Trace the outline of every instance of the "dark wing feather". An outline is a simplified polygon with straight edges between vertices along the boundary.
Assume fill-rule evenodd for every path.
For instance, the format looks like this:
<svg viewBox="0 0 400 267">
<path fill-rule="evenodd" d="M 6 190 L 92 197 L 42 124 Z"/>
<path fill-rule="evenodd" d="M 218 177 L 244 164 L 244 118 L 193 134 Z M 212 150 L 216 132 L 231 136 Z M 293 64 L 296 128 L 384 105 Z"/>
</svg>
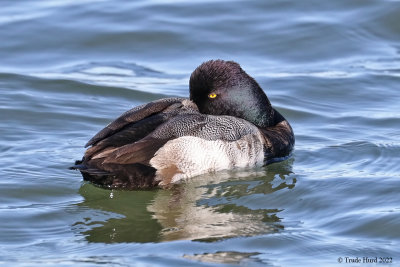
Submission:
<svg viewBox="0 0 400 267">
<path fill-rule="evenodd" d="M 149 162 L 157 151 L 169 140 L 163 139 L 157 139 L 150 137 L 148 137 L 132 144 L 128 144 L 117 149 L 113 151 L 105 158 L 103 163 L 107 164 L 111 163 L 126 164 L 131 164 L 138 163 L 146 165 L 149 165 Z"/>
<path fill-rule="evenodd" d="M 123 128 L 127 125 L 141 120 L 147 117 L 160 112 L 164 110 L 170 106 L 177 103 L 181 103 L 186 98 L 166 98 L 148 103 L 134 108 L 124 113 L 119 117 L 108 125 L 87 142 L 86 147 L 93 145 L 102 140 L 112 135 L 117 132 Z"/>
<path fill-rule="evenodd" d="M 128 151 L 126 147 L 131 148 L 133 154 L 137 154 L 135 146 L 139 147 L 144 144 L 143 139 L 172 118 L 179 115 L 197 113 L 197 106 L 189 100 L 184 98 L 168 98 L 152 102 L 138 107 L 126 112 L 101 131 L 88 143 L 93 145 L 88 148 L 83 159 L 83 163 L 91 165 L 102 157 L 105 162 L 108 157 L 115 158 L 115 152 L 122 151 Z M 148 149 L 155 152 L 153 144 Z M 164 140 L 160 146 L 166 142 Z M 93 162 L 92 159 L 98 159 Z M 121 164 L 124 164 L 121 158 Z M 146 151 L 142 149 L 141 151 Z M 138 158 L 143 158 L 139 156 Z"/>
<path fill-rule="evenodd" d="M 134 143 L 139 140 L 143 138 L 153 131 L 161 124 L 167 120 L 171 115 L 169 114 L 159 113 L 150 116 L 141 120 L 137 122 L 128 124 L 118 131 L 109 136 L 104 138 L 96 143 L 86 151 L 85 156 L 86 159 L 90 159 L 94 155 L 99 152 L 100 152 L 109 147 L 114 148 L 121 147 L 131 143 Z"/>
</svg>

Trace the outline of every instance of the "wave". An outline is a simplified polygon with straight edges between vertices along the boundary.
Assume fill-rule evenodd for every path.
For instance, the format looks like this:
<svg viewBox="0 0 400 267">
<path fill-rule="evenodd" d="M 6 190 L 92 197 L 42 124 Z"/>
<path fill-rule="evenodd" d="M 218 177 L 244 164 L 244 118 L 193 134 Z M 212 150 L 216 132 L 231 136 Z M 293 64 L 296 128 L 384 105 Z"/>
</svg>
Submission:
<svg viewBox="0 0 400 267">
<path fill-rule="evenodd" d="M 387 177 L 400 177 L 400 167 L 393 159 L 399 156 L 400 148 L 400 144 L 389 141 L 386 143 L 376 143 L 368 141 L 357 141 L 334 145 L 330 145 L 314 150 L 310 150 L 306 151 L 302 149 L 296 152 L 296 163 L 303 168 L 311 169 L 316 172 L 324 172 L 324 177 L 340 177 L 344 176 L 361 177 L 374 177 L 378 176 Z M 331 173 L 325 173 L 328 168 Z"/>
<path fill-rule="evenodd" d="M 0 72 L 0 80 L 9 87 L 14 84 L 21 85 L 32 90 L 55 93 L 81 93 L 95 95 L 104 95 L 125 96 L 133 94 L 140 100 L 144 98 L 145 100 L 162 98 L 167 96 L 184 95 L 188 94 L 188 89 L 184 89 L 185 85 L 182 78 L 172 75 L 165 74 L 145 68 L 122 67 L 117 64 L 109 64 L 90 63 L 86 64 L 81 64 L 70 67 L 52 70 L 52 71 L 20 73 L 16 72 Z M 2 88 L 3 93 L 9 90 L 7 88 Z"/>
<path fill-rule="evenodd" d="M 178 75 L 165 73 L 132 63 L 122 62 L 90 62 L 70 66 L 44 72 L 30 73 L 30 75 L 41 78 L 50 79 L 61 79 L 77 81 L 85 83 L 109 87 L 114 87 L 125 88 L 136 91 L 161 95 L 182 95 L 188 93 L 187 85 L 188 83 L 188 78 Z"/>
<path fill-rule="evenodd" d="M 393 56 L 389 57 L 368 57 L 364 56 L 361 58 L 352 58 L 329 61 L 323 63 L 303 64 L 300 66 L 296 64 L 292 64 L 283 68 L 275 68 L 261 71 L 257 70 L 257 76 L 269 78 L 285 78 L 308 77 L 326 79 L 345 79 L 369 76 L 400 77 L 400 57 Z M 285 64 L 271 62 L 267 65 L 276 66 L 281 66 Z"/>
</svg>

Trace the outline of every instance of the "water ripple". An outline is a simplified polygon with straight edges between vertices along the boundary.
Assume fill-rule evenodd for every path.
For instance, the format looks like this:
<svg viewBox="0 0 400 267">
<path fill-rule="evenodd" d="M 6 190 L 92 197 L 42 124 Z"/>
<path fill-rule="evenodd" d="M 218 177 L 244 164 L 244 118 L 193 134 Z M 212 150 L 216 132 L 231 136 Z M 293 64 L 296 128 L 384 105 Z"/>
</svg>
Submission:
<svg viewBox="0 0 400 267">
<path fill-rule="evenodd" d="M 96 85 L 116 87 L 127 88 L 142 92 L 157 94 L 178 95 L 187 95 L 188 91 L 187 87 L 188 81 L 188 77 L 183 77 L 180 75 L 175 75 L 167 74 L 134 64 L 130 63 L 114 62 L 103 62 L 101 63 L 95 62 L 87 64 L 81 64 L 60 69 L 52 72 L 38 73 L 31 73 L 32 76 L 48 79 L 61 79 L 77 81 Z"/>
</svg>

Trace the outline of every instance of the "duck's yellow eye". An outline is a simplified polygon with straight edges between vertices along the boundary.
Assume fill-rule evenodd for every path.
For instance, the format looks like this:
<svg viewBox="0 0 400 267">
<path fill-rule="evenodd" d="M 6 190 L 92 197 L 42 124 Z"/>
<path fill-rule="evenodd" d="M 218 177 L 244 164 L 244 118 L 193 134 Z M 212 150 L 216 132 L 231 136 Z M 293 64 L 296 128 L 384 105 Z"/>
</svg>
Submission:
<svg viewBox="0 0 400 267">
<path fill-rule="evenodd" d="M 213 93 L 211 93 L 207 96 L 212 99 L 215 98 L 216 98 L 217 94 Z"/>
</svg>

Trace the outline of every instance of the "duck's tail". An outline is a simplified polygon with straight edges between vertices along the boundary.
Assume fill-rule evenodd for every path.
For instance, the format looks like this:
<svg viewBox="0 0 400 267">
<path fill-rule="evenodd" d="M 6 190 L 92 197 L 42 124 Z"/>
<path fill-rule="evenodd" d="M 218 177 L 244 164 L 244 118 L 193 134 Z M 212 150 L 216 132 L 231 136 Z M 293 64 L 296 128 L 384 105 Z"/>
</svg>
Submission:
<svg viewBox="0 0 400 267">
<path fill-rule="evenodd" d="M 83 164 L 83 160 L 76 160 L 73 166 L 71 166 L 67 169 L 74 170 L 78 170 L 85 169 L 85 165 Z"/>
<path fill-rule="evenodd" d="M 85 181 L 88 181 L 98 186 L 111 189 L 115 188 L 132 190 L 139 189 L 149 189 L 157 186 L 159 182 L 155 180 L 155 175 L 156 171 L 153 167 L 138 163 L 134 164 L 102 164 L 101 166 L 93 165 L 87 165 L 84 160 L 75 160 L 75 164 L 68 169 L 81 171 L 81 173 Z"/>
</svg>

